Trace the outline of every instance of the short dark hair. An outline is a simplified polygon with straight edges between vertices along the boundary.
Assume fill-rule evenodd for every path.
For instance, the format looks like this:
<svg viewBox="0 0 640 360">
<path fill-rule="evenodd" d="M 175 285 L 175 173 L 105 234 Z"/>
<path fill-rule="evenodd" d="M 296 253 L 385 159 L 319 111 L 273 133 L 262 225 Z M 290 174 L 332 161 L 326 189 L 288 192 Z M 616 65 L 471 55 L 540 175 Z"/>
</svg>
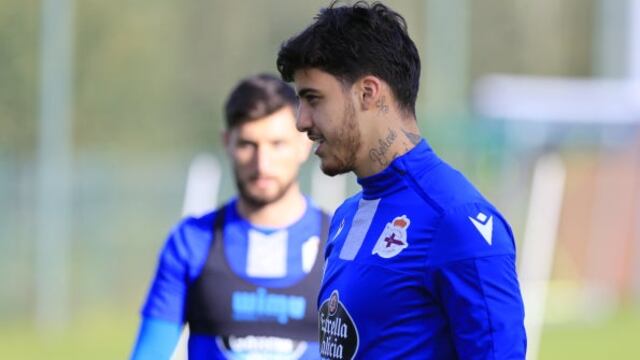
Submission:
<svg viewBox="0 0 640 360">
<path fill-rule="evenodd" d="M 298 105 L 298 99 L 293 89 L 286 83 L 277 77 L 273 75 L 263 73 L 245 78 L 233 89 L 228 98 L 225 105 L 225 117 L 227 129 L 230 129 L 244 123 L 264 117 L 276 112 L 286 106 L 290 106 L 294 112 Z"/>
<path fill-rule="evenodd" d="M 390 86 L 397 101 L 401 108 L 415 115 L 415 104 L 419 87 L 420 67 L 420 59 L 416 46 L 409 36 L 404 18 L 383 4 L 376 2 L 370 5 L 363 1 L 358 1 L 352 6 L 335 7 L 335 2 L 327 8 L 322 9 L 315 18 L 315 22 L 302 32 L 283 43 L 277 57 L 277 67 L 283 79 L 289 82 L 293 81 L 293 75 L 299 69 L 316 68 L 331 74 L 347 84 L 352 84 L 364 75 L 373 75 L 382 79 Z"/>
</svg>

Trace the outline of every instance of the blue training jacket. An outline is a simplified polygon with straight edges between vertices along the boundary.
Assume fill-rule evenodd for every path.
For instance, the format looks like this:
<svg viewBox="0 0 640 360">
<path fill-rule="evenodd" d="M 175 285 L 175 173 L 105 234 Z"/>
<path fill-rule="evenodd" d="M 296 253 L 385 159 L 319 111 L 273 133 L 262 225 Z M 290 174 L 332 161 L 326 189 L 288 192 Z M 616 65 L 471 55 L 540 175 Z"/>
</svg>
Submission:
<svg viewBox="0 0 640 360">
<path fill-rule="evenodd" d="M 381 173 L 358 180 L 363 190 L 344 202 L 334 214 L 325 251 L 325 272 L 319 296 L 320 349 L 323 359 L 524 359 L 526 350 L 523 303 L 516 273 L 514 237 L 506 220 L 474 187 L 465 177 L 438 157 L 423 139 L 414 149 L 396 159 Z"/>
</svg>

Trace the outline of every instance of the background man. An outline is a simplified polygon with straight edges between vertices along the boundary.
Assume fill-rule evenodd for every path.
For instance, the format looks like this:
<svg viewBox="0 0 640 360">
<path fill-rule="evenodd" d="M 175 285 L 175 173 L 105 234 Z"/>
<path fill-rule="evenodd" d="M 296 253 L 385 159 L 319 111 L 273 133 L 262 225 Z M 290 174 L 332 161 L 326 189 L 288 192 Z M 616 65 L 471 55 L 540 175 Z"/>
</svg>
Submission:
<svg viewBox="0 0 640 360">
<path fill-rule="evenodd" d="M 295 110 L 297 99 L 293 89 L 272 75 L 259 75 L 244 79 L 230 94 L 225 109 L 227 130 L 224 135 L 224 143 L 232 164 L 239 195 L 215 211 L 198 218 L 186 218 L 172 230 L 160 255 L 158 268 L 142 312 L 143 318 L 139 336 L 132 355 L 134 359 L 167 359 L 171 356 L 185 322 L 190 326 L 189 355 L 190 359 L 260 359 L 318 359 L 316 298 L 322 270 L 320 243 L 328 226 L 327 216 L 301 193 L 297 180 L 300 165 L 307 159 L 311 144 L 295 127 Z"/>
<path fill-rule="evenodd" d="M 278 68 L 285 81 L 294 81 L 300 100 L 296 126 L 317 144 L 315 153 L 321 160 L 321 168 L 326 174 L 333 175 L 354 171 L 363 190 L 344 202 L 333 217 L 325 253 L 327 263 L 319 298 L 320 348 L 323 357 L 329 359 L 524 359 L 526 346 L 523 303 L 515 270 L 515 248 L 513 235 L 505 219 L 473 186 L 465 177 L 438 157 L 419 133 L 415 113 L 421 63 L 415 45 L 408 35 L 404 18 L 384 5 L 359 2 L 352 6 L 330 7 L 321 11 L 312 25 L 283 44 L 277 59 Z"/>
</svg>

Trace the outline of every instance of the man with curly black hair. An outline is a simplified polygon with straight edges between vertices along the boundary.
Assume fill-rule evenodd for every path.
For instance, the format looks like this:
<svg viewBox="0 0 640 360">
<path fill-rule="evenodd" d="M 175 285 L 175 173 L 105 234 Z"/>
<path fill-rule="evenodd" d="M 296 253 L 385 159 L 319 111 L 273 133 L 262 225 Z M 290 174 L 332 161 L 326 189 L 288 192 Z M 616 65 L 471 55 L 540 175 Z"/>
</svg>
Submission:
<svg viewBox="0 0 640 360">
<path fill-rule="evenodd" d="M 363 191 L 345 201 L 334 214 L 325 251 L 326 266 L 319 296 L 320 354 L 327 359 L 524 359 L 526 350 L 523 303 L 516 272 L 515 241 L 508 223 L 495 207 L 460 173 L 441 159 L 421 136 L 417 125 L 415 107 L 420 75 L 420 57 L 402 16 L 380 3 L 358 2 L 351 6 L 331 6 L 320 11 L 314 23 L 282 45 L 276 62 L 284 81 L 294 81 L 299 98 L 297 127 L 316 143 L 315 153 L 321 160 L 321 168 L 328 175 L 354 172 Z"/>
</svg>

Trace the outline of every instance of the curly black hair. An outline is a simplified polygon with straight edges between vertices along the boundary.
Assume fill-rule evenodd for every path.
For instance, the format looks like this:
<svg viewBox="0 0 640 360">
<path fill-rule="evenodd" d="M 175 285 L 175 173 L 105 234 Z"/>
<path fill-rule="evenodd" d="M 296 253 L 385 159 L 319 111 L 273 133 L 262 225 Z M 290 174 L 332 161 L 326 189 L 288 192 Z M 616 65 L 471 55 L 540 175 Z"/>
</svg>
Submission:
<svg viewBox="0 0 640 360">
<path fill-rule="evenodd" d="M 420 59 L 416 46 L 408 35 L 406 22 L 403 17 L 380 2 L 369 4 L 364 1 L 358 1 L 353 6 L 336 6 L 335 1 L 327 8 L 322 9 L 315 18 L 315 22 L 299 34 L 284 42 L 281 47 L 277 59 L 277 67 L 283 79 L 288 82 L 293 81 L 294 73 L 299 69 L 317 68 L 330 74 L 350 85 L 363 76 L 372 75 L 384 80 L 390 87 L 400 107 L 415 116 L 415 103 L 419 89 Z"/>
</svg>

